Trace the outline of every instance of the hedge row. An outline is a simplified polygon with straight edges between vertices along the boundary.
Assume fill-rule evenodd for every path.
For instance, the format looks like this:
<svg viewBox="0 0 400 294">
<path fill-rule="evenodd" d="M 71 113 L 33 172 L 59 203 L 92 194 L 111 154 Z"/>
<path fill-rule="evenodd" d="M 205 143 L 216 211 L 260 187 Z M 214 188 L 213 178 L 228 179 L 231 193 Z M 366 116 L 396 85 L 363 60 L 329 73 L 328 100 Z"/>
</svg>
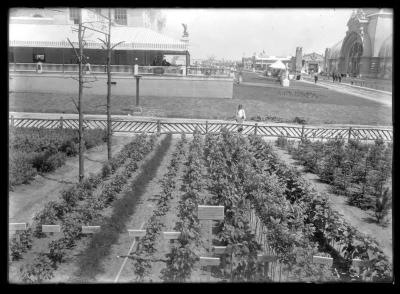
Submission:
<svg viewBox="0 0 400 294">
<path fill-rule="evenodd" d="M 79 134 L 77 130 L 65 129 L 22 128 L 10 128 L 9 133 L 9 188 L 21 184 L 30 182 L 38 172 L 50 172 L 65 164 L 66 157 L 78 155 L 79 150 Z M 106 141 L 106 131 L 99 129 L 94 130 L 85 130 L 84 137 L 85 149 L 89 149 Z"/>
</svg>

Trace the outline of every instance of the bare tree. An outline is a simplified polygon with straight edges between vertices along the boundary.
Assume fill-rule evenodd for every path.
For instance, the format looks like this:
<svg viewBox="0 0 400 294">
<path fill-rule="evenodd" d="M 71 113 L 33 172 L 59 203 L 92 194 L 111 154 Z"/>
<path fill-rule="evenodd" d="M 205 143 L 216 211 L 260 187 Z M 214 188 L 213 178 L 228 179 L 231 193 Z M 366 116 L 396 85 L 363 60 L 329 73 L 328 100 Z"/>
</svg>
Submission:
<svg viewBox="0 0 400 294">
<path fill-rule="evenodd" d="M 79 13 L 78 30 L 78 34 L 79 54 L 73 45 L 73 44 L 68 38 L 68 41 L 74 50 L 75 54 L 77 58 L 79 67 L 78 80 L 79 84 L 78 97 L 78 106 L 74 101 L 74 103 L 77 108 L 79 115 L 79 182 L 82 182 L 84 175 L 84 169 L 83 146 L 84 142 L 83 137 L 83 110 L 82 105 L 83 83 L 83 70 L 82 66 L 84 61 L 83 50 L 83 41 L 85 30 L 82 25 L 82 11 L 80 8 Z"/>
<path fill-rule="evenodd" d="M 106 67 L 107 71 L 107 103 L 106 107 L 107 111 L 107 140 L 108 160 L 112 159 L 112 140 L 111 105 L 111 57 L 112 51 L 115 47 L 124 42 L 124 41 L 117 43 L 111 47 L 111 28 L 112 24 L 111 17 L 111 8 L 108 11 L 108 32 L 105 36 L 105 40 L 98 38 L 105 46 L 107 58 L 107 63 Z"/>
</svg>

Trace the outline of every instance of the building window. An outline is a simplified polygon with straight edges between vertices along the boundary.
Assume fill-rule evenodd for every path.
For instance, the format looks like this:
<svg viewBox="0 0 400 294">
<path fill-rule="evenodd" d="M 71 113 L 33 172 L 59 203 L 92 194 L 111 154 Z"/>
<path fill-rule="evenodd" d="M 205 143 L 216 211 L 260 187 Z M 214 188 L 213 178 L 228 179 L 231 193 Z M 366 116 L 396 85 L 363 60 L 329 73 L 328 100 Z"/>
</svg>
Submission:
<svg viewBox="0 0 400 294">
<path fill-rule="evenodd" d="M 70 20 L 74 21 L 74 24 L 78 24 L 79 22 L 79 9 L 75 8 L 70 8 L 69 11 L 69 16 Z"/>
<path fill-rule="evenodd" d="M 125 9 L 115 9 L 114 15 L 114 19 L 117 24 L 123 25 L 127 25 L 127 10 Z"/>
</svg>

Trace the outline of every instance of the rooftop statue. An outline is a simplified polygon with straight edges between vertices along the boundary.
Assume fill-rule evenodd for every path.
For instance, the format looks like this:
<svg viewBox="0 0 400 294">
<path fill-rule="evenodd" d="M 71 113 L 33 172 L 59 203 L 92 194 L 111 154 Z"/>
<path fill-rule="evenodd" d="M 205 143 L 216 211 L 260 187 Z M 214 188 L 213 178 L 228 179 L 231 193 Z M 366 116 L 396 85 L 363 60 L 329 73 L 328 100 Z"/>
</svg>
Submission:
<svg viewBox="0 0 400 294">
<path fill-rule="evenodd" d="M 188 37 L 189 35 L 187 31 L 187 24 L 182 23 L 183 29 L 184 27 L 183 37 Z"/>
</svg>

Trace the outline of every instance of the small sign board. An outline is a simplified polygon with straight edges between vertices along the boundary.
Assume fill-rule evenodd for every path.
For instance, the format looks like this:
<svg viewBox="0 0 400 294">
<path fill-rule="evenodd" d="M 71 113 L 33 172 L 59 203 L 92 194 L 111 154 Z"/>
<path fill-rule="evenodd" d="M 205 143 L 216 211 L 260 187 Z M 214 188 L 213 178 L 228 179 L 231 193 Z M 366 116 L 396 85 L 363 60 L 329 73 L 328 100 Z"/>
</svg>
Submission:
<svg viewBox="0 0 400 294">
<path fill-rule="evenodd" d="M 50 233 L 54 233 L 62 231 L 61 230 L 61 229 L 60 225 L 42 225 L 42 232 Z"/>
<path fill-rule="evenodd" d="M 99 226 L 82 226 L 82 233 L 87 234 L 93 234 L 99 231 L 101 227 Z"/>
<path fill-rule="evenodd" d="M 354 259 L 352 261 L 352 266 L 357 267 L 368 266 L 370 262 L 368 260 Z"/>
<path fill-rule="evenodd" d="M 165 240 L 175 240 L 179 238 L 181 234 L 181 232 L 171 231 L 169 232 L 163 232 L 163 236 Z"/>
<path fill-rule="evenodd" d="M 224 206 L 211 206 L 199 205 L 198 208 L 198 219 L 201 220 L 223 220 L 224 218 Z"/>
<path fill-rule="evenodd" d="M 200 265 L 203 266 L 218 266 L 220 263 L 220 258 L 210 257 L 200 257 Z"/>
<path fill-rule="evenodd" d="M 227 247 L 225 246 L 213 246 L 213 250 L 214 254 L 223 254 L 227 253 Z"/>
<path fill-rule="evenodd" d="M 317 256 L 313 256 L 313 263 L 322 264 L 329 265 L 327 266 L 332 266 L 333 262 L 333 258 L 327 257 Z"/>
<path fill-rule="evenodd" d="M 273 255 L 268 255 L 258 254 L 257 259 L 258 257 L 258 261 L 263 262 L 273 262 L 277 260 L 277 256 Z"/>
<path fill-rule="evenodd" d="M 129 236 L 136 237 L 144 237 L 146 234 L 146 230 L 140 230 L 128 229 Z"/>
<path fill-rule="evenodd" d="M 27 223 L 9 223 L 9 230 L 12 231 L 23 231 L 27 230 Z"/>
</svg>

